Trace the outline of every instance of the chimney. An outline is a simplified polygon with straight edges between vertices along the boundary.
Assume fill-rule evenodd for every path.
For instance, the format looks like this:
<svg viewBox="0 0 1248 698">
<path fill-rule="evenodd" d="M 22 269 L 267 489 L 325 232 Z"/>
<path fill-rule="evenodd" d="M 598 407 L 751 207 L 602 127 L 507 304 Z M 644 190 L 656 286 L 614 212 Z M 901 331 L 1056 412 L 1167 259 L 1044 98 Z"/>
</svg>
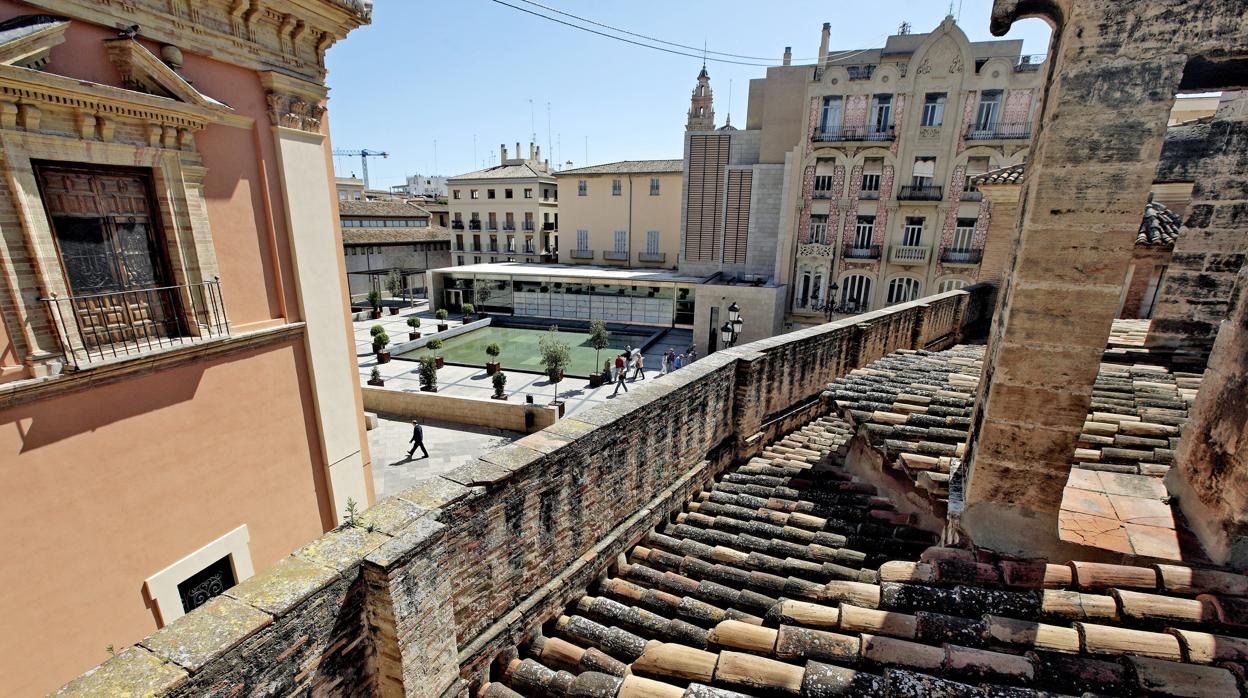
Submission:
<svg viewBox="0 0 1248 698">
<path fill-rule="evenodd" d="M 826 22 L 823 25 L 822 30 L 820 46 L 818 57 L 818 63 L 821 67 L 825 63 L 828 53 L 830 34 L 830 23 Z"/>
<path fill-rule="evenodd" d="M 534 160 L 540 161 L 541 160 L 541 156 L 540 145 L 536 145 Z"/>
<path fill-rule="evenodd" d="M 507 159 L 507 150 L 505 144 L 500 144 L 500 164 Z"/>
<path fill-rule="evenodd" d="M 782 64 L 785 66 L 790 66 L 792 59 L 792 52 L 790 46 L 786 46 L 784 51 Z"/>
<path fill-rule="evenodd" d="M 533 161 L 535 158 L 535 152 L 534 143 L 531 141 L 529 145 L 529 151 L 528 160 Z"/>
<path fill-rule="evenodd" d="M 515 154 L 517 159 L 521 157 L 521 155 L 520 142 L 516 142 Z"/>
</svg>

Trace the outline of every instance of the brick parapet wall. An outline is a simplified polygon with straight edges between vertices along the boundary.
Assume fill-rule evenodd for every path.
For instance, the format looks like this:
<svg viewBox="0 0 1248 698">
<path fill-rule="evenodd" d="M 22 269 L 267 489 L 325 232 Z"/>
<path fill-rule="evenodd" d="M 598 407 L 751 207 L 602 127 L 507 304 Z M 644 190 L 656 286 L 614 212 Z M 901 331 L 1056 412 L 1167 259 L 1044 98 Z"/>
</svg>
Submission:
<svg viewBox="0 0 1248 698">
<path fill-rule="evenodd" d="M 334 692 L 338 694 L 437 696 L 481 680 L 491 661 L 565 606 L 627 547 L 706 485 L 733 460 L 751 454 L 778 425 L 809 418 L 827 381 L 900 348 L 941 348 L 959 340 L 961 327 L 979 318 L 988 286 L 975 286 L 714 353 L 673 374 L 483 456 L 479 461 L 422 483 L 363 512 L 355 527 L 336 529 L 67 685 L 60 695 L 118 695 L 139 687 L 151 695 L 250 694 L 265 692 Z"/>
</svg>

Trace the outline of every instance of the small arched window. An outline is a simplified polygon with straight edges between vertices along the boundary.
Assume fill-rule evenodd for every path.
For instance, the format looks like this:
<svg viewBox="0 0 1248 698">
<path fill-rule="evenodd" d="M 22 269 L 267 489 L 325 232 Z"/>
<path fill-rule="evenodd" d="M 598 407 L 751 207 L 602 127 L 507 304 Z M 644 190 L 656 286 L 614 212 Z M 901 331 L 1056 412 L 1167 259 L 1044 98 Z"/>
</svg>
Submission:
<svg viewBox="0 0 1248 698">
<path fill-rule="evenodd" d="M 905 277 L 900 277 L 889 281 L 887 300 L 889 305 L 911 301 L 919 297 L 920 282 L 916 279 Z"/>
<path fill-rule="evenodd" d="M 842 279 L 840 302 L 851 312 L 863 312 L 869 309 L 872 282 L 870 277 L 860 274 L 852 274 Z"/>
</svg>

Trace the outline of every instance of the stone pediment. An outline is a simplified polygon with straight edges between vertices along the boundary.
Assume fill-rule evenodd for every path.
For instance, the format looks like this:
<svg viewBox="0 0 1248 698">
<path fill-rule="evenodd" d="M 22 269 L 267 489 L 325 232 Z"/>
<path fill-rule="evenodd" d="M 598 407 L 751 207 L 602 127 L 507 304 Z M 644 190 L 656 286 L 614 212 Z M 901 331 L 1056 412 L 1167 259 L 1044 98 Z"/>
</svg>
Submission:
<svg viewBox="0 0 1248 698">
<path fill-rule="evenodd" d="M 64 33 L 69 24 L 69 20 L 62 17 L 51 15 L 22 15 L 0 23 L 0 64 L 38 70 L 47 63 L 52 48 L 64 42 Z"/>
<path fill-rule="evenodd" d="M 201 93 L 168 65 L 141 44 L 128 36 L 105 40 L 110 61 L 116 66 L 128 88 L 148 94 L 169 98 L 207 108 L 218 108 L 226 106 L 221 102 Z"/>
</svg>

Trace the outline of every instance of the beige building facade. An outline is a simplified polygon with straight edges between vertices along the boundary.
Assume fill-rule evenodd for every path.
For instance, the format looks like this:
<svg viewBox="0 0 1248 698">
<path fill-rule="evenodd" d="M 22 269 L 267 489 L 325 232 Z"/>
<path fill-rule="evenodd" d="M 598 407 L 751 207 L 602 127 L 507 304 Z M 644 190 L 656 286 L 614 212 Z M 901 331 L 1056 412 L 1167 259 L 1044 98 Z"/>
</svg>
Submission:
<svg viewBox="0 0 1248 698">
<path fill-rule="evenodd" d="M 530 143 L 527 157 L 522 157 L 517 142 L 515 156 L 510 158 L 506 145 L 500 145 L 500 165 L 450 178 L 448 206 L 451 231 L 453 265 L 509 261 L 553 261 L 558 245 L 558 186 L 550 163 L 541 159 L 540 147 Z"/>
<path fill-rule="evenodd" d="M 560 171 L 555 175 L 564 194 L 561 210 L 566 243 L 558 251 L 558 261 L 563 263 L 650 268 L 675 268 L 679 250 L 680 207 L 683 160 L 657 160 L 626 161 Z"/>
</svg>

